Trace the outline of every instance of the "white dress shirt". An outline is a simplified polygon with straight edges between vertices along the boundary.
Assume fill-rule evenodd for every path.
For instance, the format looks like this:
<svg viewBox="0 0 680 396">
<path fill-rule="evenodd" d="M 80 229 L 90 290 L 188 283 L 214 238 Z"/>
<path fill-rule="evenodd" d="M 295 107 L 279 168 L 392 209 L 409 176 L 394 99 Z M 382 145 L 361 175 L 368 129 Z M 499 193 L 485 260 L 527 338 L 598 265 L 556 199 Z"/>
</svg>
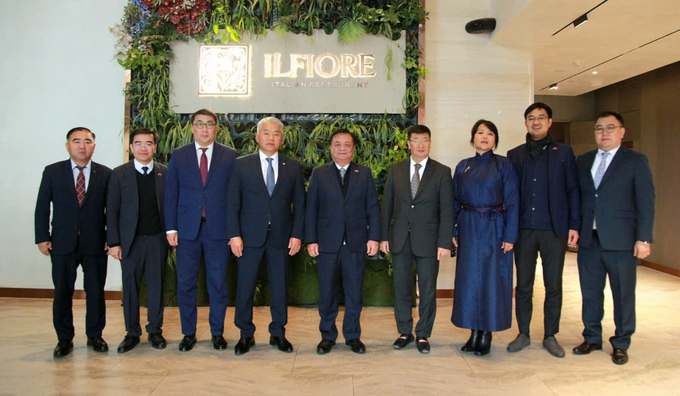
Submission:
<svg viewBox="0 0 680 396">
<path fill-rule="evenodd" d="M 83 170 L 84 180 L 85 178 L 85 191 L 87 191 L 89 186 L 91 166 L 92 162 L 91 159 L 85 166 Z M 80 170 L 76 168 L 77 164 L 71 159 L 71 163 L 72 171 L 74 179 L 74 186 L 77 185 L 77 179 L 80 172 Z"/>
<path fill-rule="evenodd" d="M 344 166 L 340 166 L 336 163 L 334 161 L 334 163 L 336 166 L 338 170 L 343 169 L 345 170 L 345 175 L 347 171 L 350 164 L 349 162 L 348 164 Z"/>
<path fill-rule="evenodd" d="M 205 152 L 207 158 L 208 166 L 208 171 L 210 168 L 212 156 L 214 149 L 214 141 L 208 146 L 203 148 L 207 148 Z M 201 146 L 197 143 L 195 141 L 195 147 L 199 168 L 200 170 L 200 163 L 203 152 L 203 150 L 201 150 Z"/>
<path fill-rule="evenodd" d="M 272 162 L 272 166 L 274 173 L 275 183 L 277 182 L 279 173 L 278 170 L 278 151 L 272 157 L 268 157 L 259 149 L 259 154 L 264 181 L 266 186 L 267 178 L 267 171 L 269 163 L 266 159 L 269 158 L 273 158 Z"/>
<path fill-rule="evenodd" d="M 133 159 L 135 169 L 139 172 L 139 173 L 144 174 L 144 169 L 143 171 L 142 167 L 148 167 L 147 174 L 151 174 L 153 170 L 154 163 L 152 159 L 147 165 L 142 164 L 135 159 Z"/>
<path fill-rule="evenodd" d="M 409 181 L 413 179 L 413 177 L 415 170 L 415 166 L 416 162 L 413 159 L 413 157 L 410 157 L 410 166 Z M 422 182 L 422 180 L 423 174 L 429 157 L 424 158 L 420 163 L 422 165 L 420 169 L 419 170 L 419 177 Z"/>
</svg>

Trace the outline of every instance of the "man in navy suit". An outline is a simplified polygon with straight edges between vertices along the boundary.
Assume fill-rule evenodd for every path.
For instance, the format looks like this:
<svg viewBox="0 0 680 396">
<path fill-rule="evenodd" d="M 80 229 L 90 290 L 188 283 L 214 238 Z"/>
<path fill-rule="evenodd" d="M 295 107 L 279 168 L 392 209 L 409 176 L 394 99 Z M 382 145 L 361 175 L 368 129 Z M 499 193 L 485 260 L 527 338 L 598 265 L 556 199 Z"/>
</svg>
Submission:
<svg viewBox="0 0 680 396">
<path fill-rule="evenodd" d="M 564 350 L 555 337 L 559 330 L 562 302 L 562 279 L 567 246 L 575 247 L 579 238 L 580 216 L 579 193 L 574 154 L 570 146 L 553 141 L 548 129 L 552 124 L 552 109 L 547 105 L 538 101 L 527 108 L 524 115 L 527 132 L 525 143 L 509 151 L 508 156 L 520 180 L 520 196 L 521 204 L 519 237 L 514 249 L 517 273 L 516 302 L 516 314 L 519 330 L 518 336 L 506 347 L 509 352 L 517 352 L 530 345 L 530 325 L 533 308 L 532 299 L 538 253 L 541 255 L 545 290 L 543 345 L 551 355 L 561 358 L 565 356 Z"/>
<path fill-rule="evenodd" d="M 338 335 L 335 321 L 338 314 L 338 299 L 339 279 L 342 274 L 345 303 L 345 313 L 343 323 L 343 337 L 354 353 L 365 353 L 365 346 L 361 341 L 360 315 L 362 308 L 362 294 L 365 263 L 365 254 L 372 256 L 378 252 L 380 237 L 380 212 L 374 180 L 370 168 L 351 162 L 354 154 L 355 138 L 348 130 L 340 129 L 333 133 L 330 140 L 332 162 L 315 168 L 310 179 L 306 205 L 305 226 L 305 237 L 309 256 L 317 258 L 320 293 L 319 310 L 322 341 L 317 345 L 317 354 L 324 354 L 330 352 Z"/>
<path fill-rule="evenodd" d="M 124 316 L 127 334 L 118 347 L 118 353 L 130 352 L 140 342 L 141 332 L 139 312 L 139 293 L 142 275 L 145 275 L 148 299 L 148 324 L 146 328 L 151 345 L 158 350 L 166 347 L 166 342 L 162 334 L 164 305 L 162 291 L 164 271 L 167 259 L 167 245 L 163 217 L 163 207 L 166 166 L 152 160 L 156 151 L 158 136 L 155 131 L 147 128 L 141 128 L 130 133 L 130 150 L 135 159 L 114 169 L 110 180 L 107 204 L 107 240 L 109 248 L 109 255 L 121 262 L 123 282 L 123 296 Z"/>
<path fill-rule="evenodd" d="M 223 336 L 227 301 L 227 264 L 229 252 L 227 233 L 228 218 L 226 208 L 228 183 L 237 154 L 235 150 L 216 142 L 215 138 L 218 128 L 217 117 L 211 110 L 201 109 L 191 116 L 193 142 L 174 150 L 168 166 L 165 189 L 165 228 L 169 245 L 176 248 L 177 260 L 177 296 L 180 313 L 183 337 L 179 347 L 179 351 L 190 351 L 196 343 L 196 331 L 197 311 L 196 307 L 197 281 L 200 259 L 204 257 L 210 306 L 209 320 L 213 347 L 218 350 L 226 349 L 227 343 Z"/>
<path fill-rule="evenodd" d="M 645 258 L 651 253 L 651 247 L 655 206 L 655 194 L 652 176 L 646 156 L 621 146 L 625 131 L 623 117 L 618 113 L 607 111 L 598 115 L 595 127 L 595 139 L 598 149 L 579 156 L 577 160 L 578 177 L 581 194 L 582 220 L 580 246 L 578 256 L 579 275 L 582 295 L 582 312 L 584 342 L 573 349 L 574 354 L 581 355 L 602 349 L 602 320 L 604 313 L 604 289 L 608 275 L 614 304 L 615 335 L 609 339 L 613 348 L 612 361 L 616 364 L 628 363 L 628 351 L 635 328 L 635 296 L 637 261 Z"/>
<path fill-rule="evenodd" d="M 239 158 L 229 184 L 228 211 L 229 215 L 228 232 L 232 252 L 237 256 L 238 270 L 235 323 L 241 331 L 241 336 L 235 348 L 236 355 L 246 354 L 255 343 L 254 339 L 255 327 L 252 321 L 253 300 L 260 263 L 266 257 L 271 299 L 270 345 L 276 345 L 280 351 L 293 352 L 293 347 L 284 335 L 287 322 L 287 286 L 288 258 L 300 250 L 304 225 L 304 186 L 299 162 L 277 153 L 283 138 L 283 124 L 276 117 L 268 117 L 258 121 L 256 139 L 259 146 L 258 152 Z"/>
<path fill-rule="evenodd" d="M 82 266 L 86 296 L 86 325 L 87 345 L 99 352 L 108 351 L 108 346 L 102 337 L 102 332 L 105 326 L 105 302 L 104 289 L 107 272 L 107 263 L 105 231 L 106 220 L 105 215 L 107 188 L 111 173 L 109 168 L 91 161 L 95 148 L 95 135 L 88 128 L 76 127 L 67 132 L 66 148 L 71 159 L 47 166 L 44 171 L 38 194 L 35 212 L 35 241 L 41 253 L 51 258 L 54 287 L 53 322 L 59 340 L 54 352 L 55 357 L 67 356 L 72 349 L 75 332 L 73 324 L 72 302 L 78 266 Z M 50 231 L 50 216 L 52 220 Z"/>
</svg>

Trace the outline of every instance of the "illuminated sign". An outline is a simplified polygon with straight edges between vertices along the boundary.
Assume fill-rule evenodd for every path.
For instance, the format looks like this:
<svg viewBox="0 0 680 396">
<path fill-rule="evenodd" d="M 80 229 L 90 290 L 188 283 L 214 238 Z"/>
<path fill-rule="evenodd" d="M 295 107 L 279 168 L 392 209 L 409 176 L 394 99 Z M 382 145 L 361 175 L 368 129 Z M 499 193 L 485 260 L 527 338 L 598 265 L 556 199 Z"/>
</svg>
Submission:
<svg viewBox="0 0 680 396">
<path fill-rule="evenodd" d="M 317 76 L 328 79 L 339 76 L 343 78 L 372 78 L 376 76 L 374 69 L 375 56 L 370 54 L 342 54 L 339 56 L 331 53 L 327 53 L 316 56 L 313 54 L 290 54 L 289 70 L 286 72 L 282 72 L 282 53 L 264 54 L 264 78 L 298 78 L 298 70 L 303 69 L 305 78 L 313 78 Z"/>
<path fill-rule="evenodd" d="M 237 96 L 249 96 L 250 72 L 249 45 L 219 46 L 208 46 L 200 45 L 199 66 L 199 95 L 206 95 Z"/>
</svg>

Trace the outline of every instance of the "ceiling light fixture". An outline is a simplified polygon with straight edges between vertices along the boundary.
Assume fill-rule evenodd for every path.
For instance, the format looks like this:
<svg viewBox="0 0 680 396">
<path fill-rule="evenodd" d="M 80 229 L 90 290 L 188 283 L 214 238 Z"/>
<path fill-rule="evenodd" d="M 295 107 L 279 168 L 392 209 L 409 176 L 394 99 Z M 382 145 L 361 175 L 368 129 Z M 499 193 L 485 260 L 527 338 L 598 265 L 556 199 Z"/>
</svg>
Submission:
<svg viewBox="0 0 680 396">
<path fill-rule="evenodd" d="M 583 14 L 583 15 L 573 21 L 573 24 L 575 28 L 576 28 L 588 21 L 587 14 Z"/>
<path fill-rule="evenodd" d="M 571 25 L 572 25 L 576 28 L 584 23 L 588 20 L 587 16 L 588 14 L 608 1 L 609 0 L 605 0 L 600 3 L 586 12 L 582 15 L 576 19 L 566 25 L 551 35 L 554 36 Z"/>
<path fill-rule="evenodd" d="M 594 75 L 598 74 L 598 71 L 593 71 L 592 74 Z"/>
<path fill-rule="evenodd" d="M 557 84 L 551 84 L 549 88 L 551 90 L 557 90 L 559 88 Z"/>
</svg>

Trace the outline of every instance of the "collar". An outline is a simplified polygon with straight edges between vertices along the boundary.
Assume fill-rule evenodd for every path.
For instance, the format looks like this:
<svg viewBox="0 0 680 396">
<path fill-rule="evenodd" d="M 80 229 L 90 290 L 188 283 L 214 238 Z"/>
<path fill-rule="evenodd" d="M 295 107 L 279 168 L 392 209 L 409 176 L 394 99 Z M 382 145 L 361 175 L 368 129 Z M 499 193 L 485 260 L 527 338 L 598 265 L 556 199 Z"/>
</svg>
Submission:
<svg viewBox="0 0 680 396">
<path fill-rule="evenodd" d="M 339 166 L 337 163 L 333 162 L 336 167 L 338 170 L 343 169 L 345 169 L 346 172 L 348 170 L 350 165 L 351 165 L 351 162 L 344 166 Z"/>
<path fill-rule="evenodd" d="M 142 167 L 148 167 L 148 174 L 150 174 L 153 170 L 154 165 L 154 161 L 152 160 L 146 165 L 144 165 L 139 162 L 135 159 L 133 159 L 135 169 L 140 173 L 144 174 Z"/>
<path fill-rule="evenodd" d="M 215 142 L 213 141 L 211 144 L 206 147 L 202 147 L 205 148 L 207 148 L 206 155 L 208 151 L 213 152 L 211 151 L 212 149 L 213 151 Z M 194 141 L 195 145 L 195 151 L 197 151 L 202 148 L 198 143 Z"/>
<path fill-rule="evenodd" d="M 265 162 L 266 158 L 273 158 L 272 164 L 278 164 L 278 151 L 270 157 L 268 157 L 260 150 L 258 150 L 260 161 L 261 162 Z"/>
<path fill-rule="evenodd" d="M 421 169 L 424 169 L 429 159 L 429 156 L 428 156 L 419 163 L 423 166 L 422 167 Z M 414 161 L 412 156 L 410 156 L 410 168 L 412 168 L 415 166 L 416 162 Z"/>
<path fill-rule="evenodd" d="M 71 167 L 72 170 L 78 166 L 72 159 L 70 159 Z M 91 167 L 92 161 L 90 160 L 85 166 L 84 168 L 91 169 Z"/>
<path fill-rule="evenodd" d="M 483 160 L 491 158 L 494 155 L 493 150 L 489 150 L 483 154 L 478 154 L 480 153 L 476 152 L 475 157 Z"/>
<path fill-rule="evenodd" d="M 612 160 L 613 159 L 619 149 L 620 149 L 621 145 L 619 145 L 619 146 L 613 149 L 608 151 L 611 155 Z M 598 156 L 605 152 L 605 151 L 602 150 L 598 148 L 597 152 Z"/>
</svg>

